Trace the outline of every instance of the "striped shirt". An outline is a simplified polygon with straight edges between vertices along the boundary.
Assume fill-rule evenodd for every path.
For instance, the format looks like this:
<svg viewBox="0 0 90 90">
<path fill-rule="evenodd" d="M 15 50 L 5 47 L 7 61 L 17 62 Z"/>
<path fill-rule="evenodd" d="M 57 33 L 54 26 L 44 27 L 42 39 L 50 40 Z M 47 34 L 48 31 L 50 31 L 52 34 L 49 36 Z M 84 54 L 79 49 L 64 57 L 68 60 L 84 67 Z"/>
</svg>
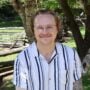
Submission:
<svg viewBox="0 0 90 90">
<path fill-rule="evenodd" d="M 80 79 L 81 77 L 82 72 L 82 68 L 80 60 L 76 51 L 73 49 L 62 44 L 57 42 L 56 45 L 55 49 L 52 55 L 51 59 L 49 63 L 45 59 L 38 51 L 35 42 L 33 42 L 30 46 L 25 49 L 18 55 L 16 61 L 15 59 L 14 70 L 14 74 L 13 83 L 18 87 L 25 88 L 25 90 L 73 90 L 73 84 L 75 81 Z"/>
</svg>

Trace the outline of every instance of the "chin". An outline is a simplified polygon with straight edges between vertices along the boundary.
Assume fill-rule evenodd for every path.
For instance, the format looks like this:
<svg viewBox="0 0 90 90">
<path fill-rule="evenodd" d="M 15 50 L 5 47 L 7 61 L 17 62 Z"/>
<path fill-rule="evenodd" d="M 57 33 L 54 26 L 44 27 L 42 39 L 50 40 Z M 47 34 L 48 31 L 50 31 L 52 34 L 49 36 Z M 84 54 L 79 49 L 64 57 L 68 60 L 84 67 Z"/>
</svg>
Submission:
<svg viewBox="0 0 90 90">
<path fill-rule="evenodd" d="M 40 42 L 44 45 L 49 45 L 53 42 L 48 41 L 50 42 L 46 41 L 42 41 L 44 42 Z"/>
</svg>

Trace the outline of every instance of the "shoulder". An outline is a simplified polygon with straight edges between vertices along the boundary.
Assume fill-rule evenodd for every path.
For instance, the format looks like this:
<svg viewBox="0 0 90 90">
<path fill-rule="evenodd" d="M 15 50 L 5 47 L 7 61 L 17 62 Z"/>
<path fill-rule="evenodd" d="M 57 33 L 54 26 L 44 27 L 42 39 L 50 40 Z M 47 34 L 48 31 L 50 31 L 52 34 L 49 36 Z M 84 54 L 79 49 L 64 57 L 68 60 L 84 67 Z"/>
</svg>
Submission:
<svg viewBox="0 0 90 90">
<path fill-rule="evenodd" d="M 30 51 L 29 54 L 32 50 L 32 48 L 33 50 L 35 46 L 35 42 L 34 42 L 30 44 L 25 48 L 18 54 L 19 58 L 21 56 L 22 57 L 26 52 Z"/>
<path fill-rule="evenodd" d="M 18 54 L 16 59 L 17 59 L 21 62 L 23 61 L 21 60 L 26 61 L 27 58 L 28 60 L 28 58 L 32 53 L 35 46 L 35 45 L 34 41 L 33 43 L 29 44 L 30 45 L 25 48 Z"/>
<path fill-rule="evenodd" d="M 68 46 L 58 42 L 56 44 L 58 49 L 61 48 L 61 49 L 66 51 L 69 52 L 74 52 L 74 48 Z"/>
</svg>

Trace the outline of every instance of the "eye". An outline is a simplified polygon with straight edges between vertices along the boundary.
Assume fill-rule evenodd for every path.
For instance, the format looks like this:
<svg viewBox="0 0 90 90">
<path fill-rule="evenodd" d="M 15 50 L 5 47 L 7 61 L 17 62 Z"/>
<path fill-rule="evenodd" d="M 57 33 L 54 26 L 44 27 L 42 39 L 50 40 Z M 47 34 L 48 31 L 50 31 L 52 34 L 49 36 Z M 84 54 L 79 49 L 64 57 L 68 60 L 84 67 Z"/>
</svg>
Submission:
<svg viewBox="0 0 90 90">
<path fill-rule="evenodd" d="M 37 30 L 43 30 L 43 27 L 41 26 L 39 26 L 38 25 Z"/>
<path fill-rule="evenodd" d="M 52 29 L 54 27 L 50 26 L 47 26 L 47 29 Z"/>
</svg>

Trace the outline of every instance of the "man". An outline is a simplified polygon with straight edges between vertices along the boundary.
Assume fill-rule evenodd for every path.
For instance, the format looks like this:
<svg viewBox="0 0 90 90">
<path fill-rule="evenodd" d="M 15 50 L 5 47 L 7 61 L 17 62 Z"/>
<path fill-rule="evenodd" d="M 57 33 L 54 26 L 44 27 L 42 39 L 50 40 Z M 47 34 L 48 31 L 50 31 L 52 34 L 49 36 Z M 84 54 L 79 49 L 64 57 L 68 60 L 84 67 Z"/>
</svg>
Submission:
<svg viewBox="0 0 90 90">
<path fill-rule="evenodd" d="M 14 69 L 14 83 L 16 86 L 16 90 L 73 90 L 73 83 L 81 78 L 81 71 L 82 73 L 81 63 L 77 53 L 74 49 L 68 47 L 62 44 L 57 41 L 57 36 L 61 26 L 60 22 L 57 16 L 54 12 L 47 10 L 40 10 L 33 16 L 32 21 L 32 28 L 35 38 L 35 42 L 34 42 L 28 47 L 19 54 L 15 62 Z"/>
</svg>

